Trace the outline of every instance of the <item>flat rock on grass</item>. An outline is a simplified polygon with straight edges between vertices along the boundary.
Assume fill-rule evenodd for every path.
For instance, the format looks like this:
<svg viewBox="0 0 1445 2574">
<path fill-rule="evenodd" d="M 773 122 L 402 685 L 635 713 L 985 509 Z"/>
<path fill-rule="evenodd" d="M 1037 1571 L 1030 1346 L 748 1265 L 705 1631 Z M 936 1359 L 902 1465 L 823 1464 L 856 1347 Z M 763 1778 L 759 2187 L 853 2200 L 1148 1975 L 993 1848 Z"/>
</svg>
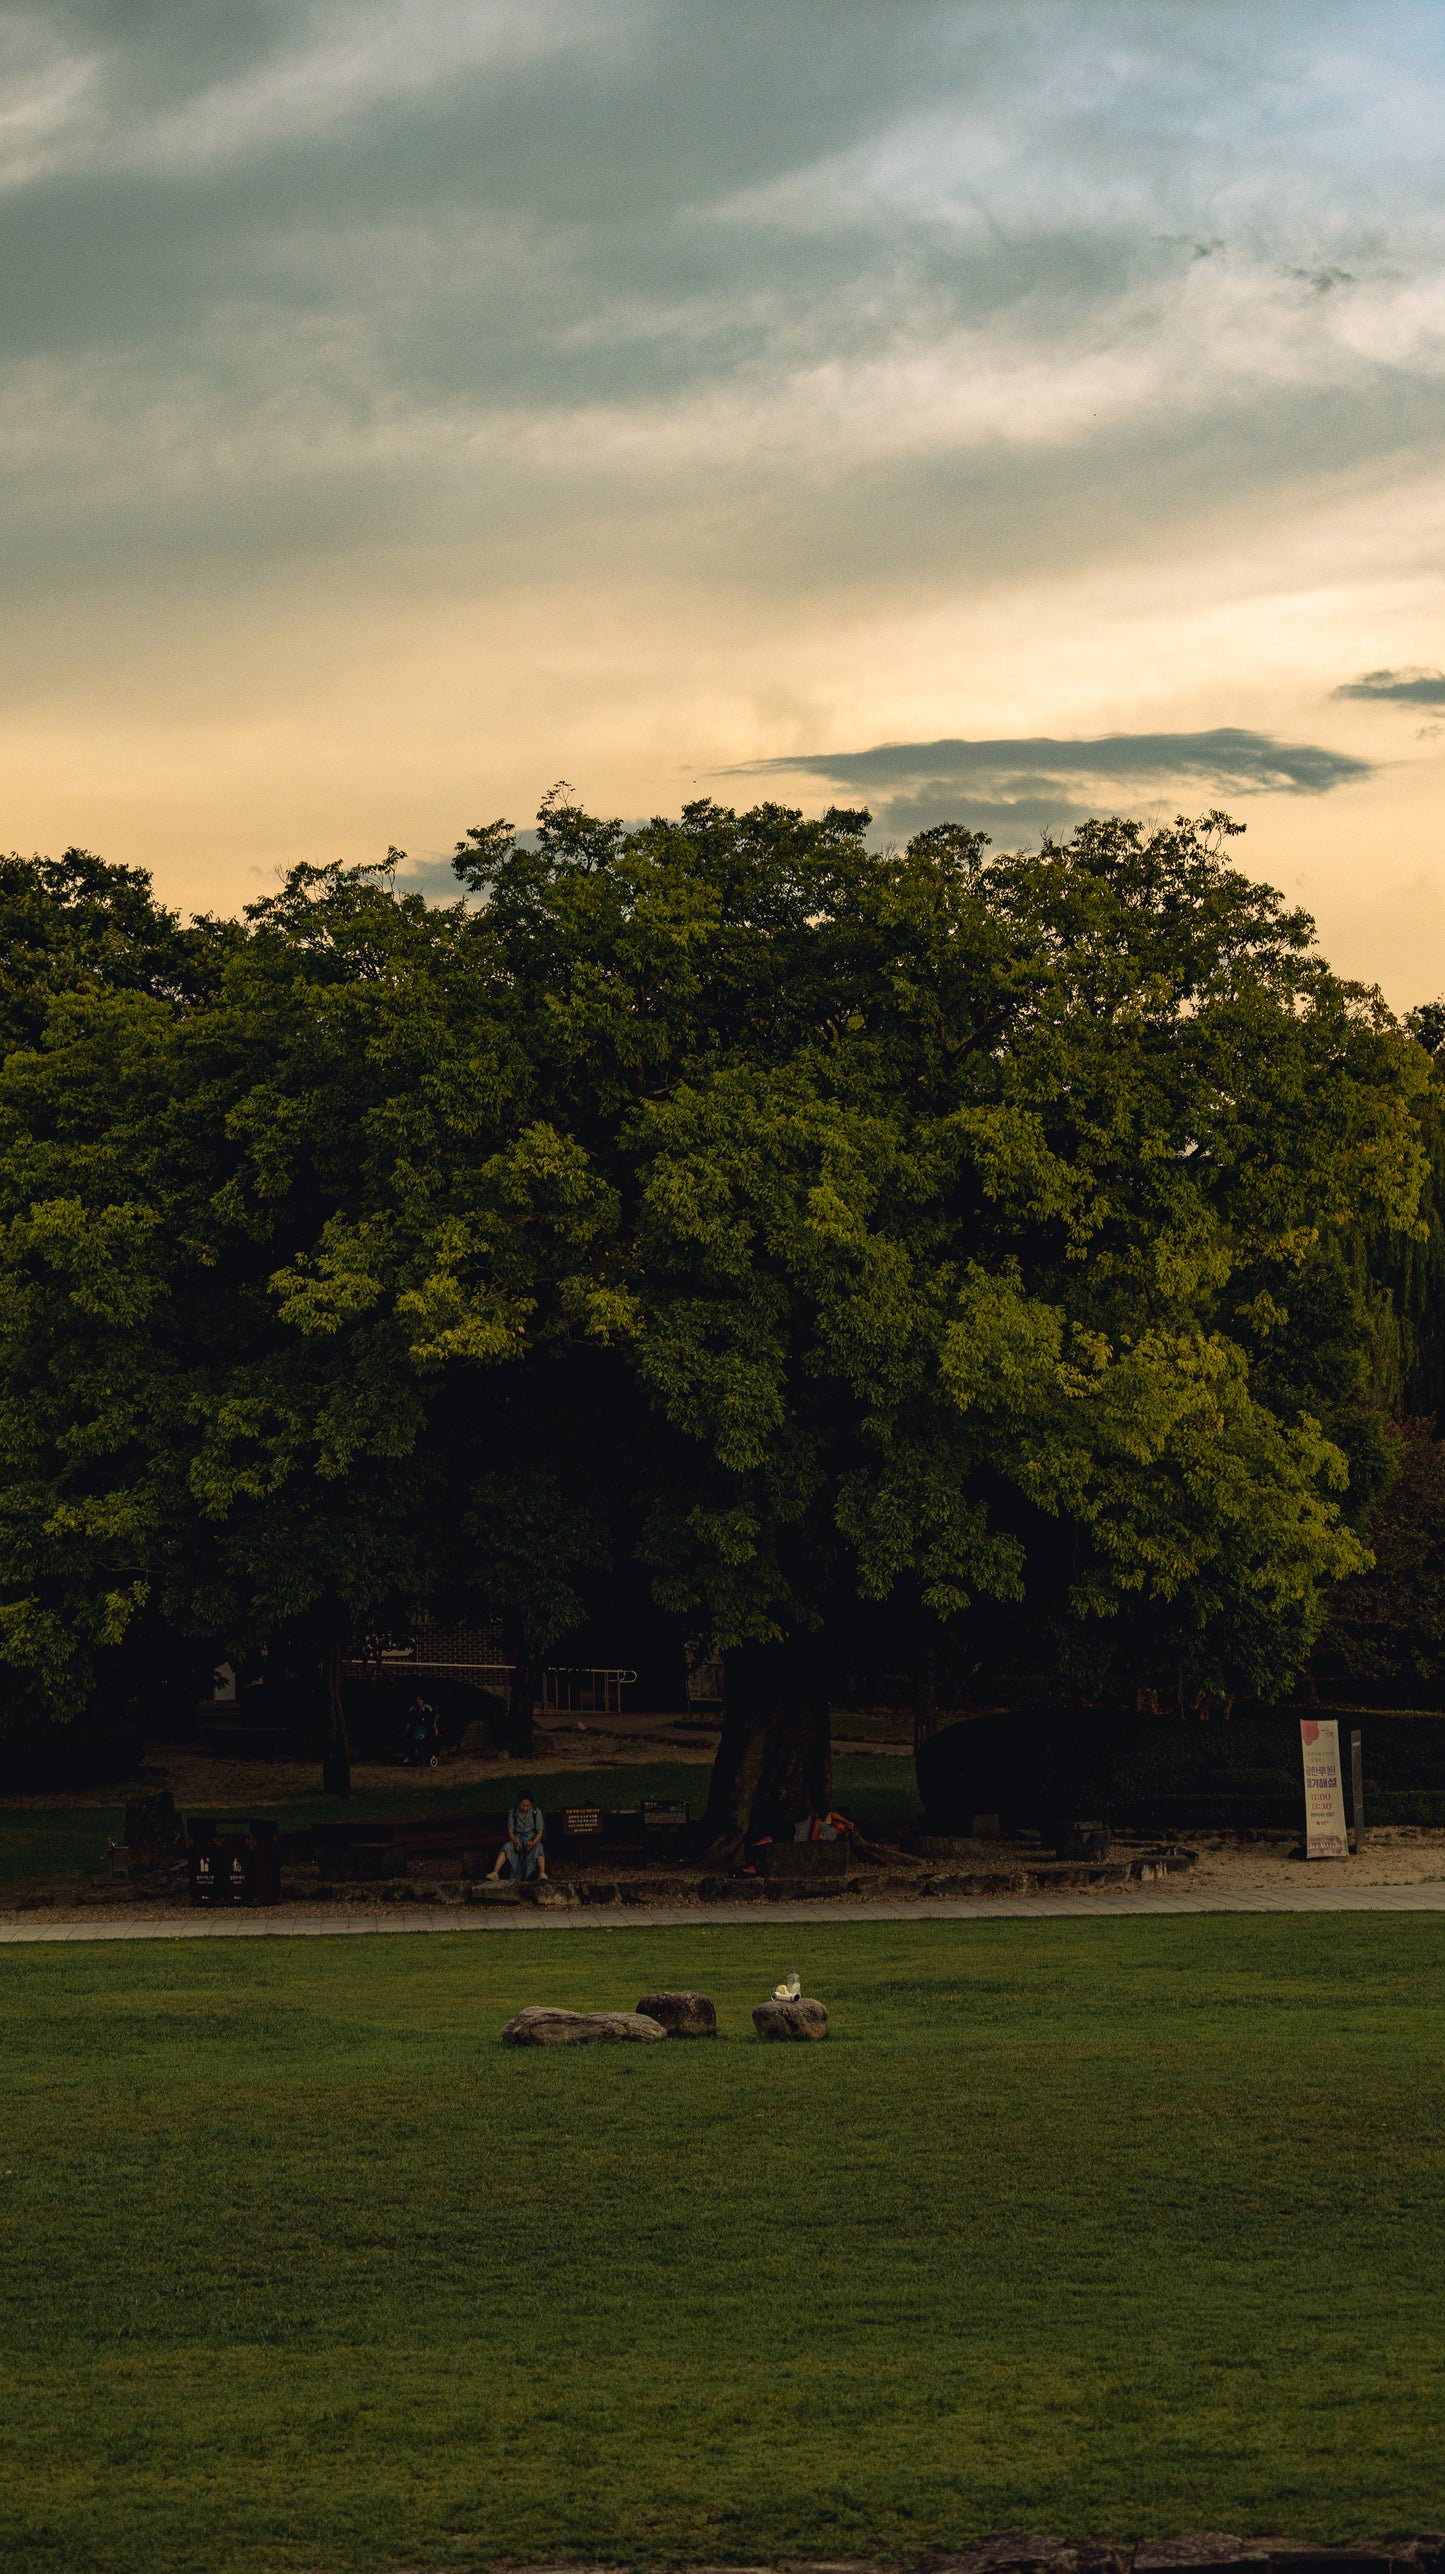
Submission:
<svg viewBox="0 0 1445 2574">
<path fill-rule="evenodd" d="M 668 2033 L 660 2022 L 640 2012 L 580 2012 L 544 2006 L 527 2006 L 505 2025 L 502 2035 L 504 2044 L 523 2046 L 641 2042 L 665 2039 Z"/>
<path fill-rule="evenodd" d="M 826 2039 L 829 2027 L 827 2008 L 819 2001 L 804 1997 L 793 2000 L 769 2001 L 755 2008 L 752 2016 L 758 2036 L 765 2041 L 805 2041 Z"/>
<path fill-rule="evenodd" d="M 700 1992 L 684 1990 L 644 1994 L 636 2006 L 637 2014 L 658 2021 L 671 2037 L 715 2037 L 717 2033 L 717 2014 L 712 2000 Z"/>
</svg>

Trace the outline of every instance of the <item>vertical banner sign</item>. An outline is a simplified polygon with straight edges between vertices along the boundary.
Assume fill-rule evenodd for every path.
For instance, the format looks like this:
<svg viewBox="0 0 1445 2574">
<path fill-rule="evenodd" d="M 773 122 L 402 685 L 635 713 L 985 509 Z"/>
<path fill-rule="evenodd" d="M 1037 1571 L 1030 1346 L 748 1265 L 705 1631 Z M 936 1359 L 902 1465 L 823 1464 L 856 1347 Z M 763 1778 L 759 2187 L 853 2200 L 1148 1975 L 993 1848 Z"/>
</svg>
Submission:
<svg viewBox="0 0 1445 2574">
<path fill-rule="evenodd" d="M 1342 1858 L 1349 1855 L 1339 1752 L 1337 1721 L 1302 1719 L 1300 1723 L 1305 1793 L 1307 1854 L 1308 1858 Z"/>
</svg>

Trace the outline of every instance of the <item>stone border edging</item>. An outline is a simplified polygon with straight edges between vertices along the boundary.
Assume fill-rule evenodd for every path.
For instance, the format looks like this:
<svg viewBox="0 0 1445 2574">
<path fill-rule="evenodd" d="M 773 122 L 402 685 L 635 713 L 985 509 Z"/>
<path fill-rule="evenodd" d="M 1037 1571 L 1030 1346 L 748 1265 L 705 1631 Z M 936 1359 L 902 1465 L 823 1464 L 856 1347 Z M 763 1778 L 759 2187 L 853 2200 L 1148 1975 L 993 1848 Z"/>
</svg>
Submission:
<svg viewBox="0 0 1445 2574">
<path fill-rule="evenodd" d="M 1214 1914 L 1445 1913 L 1445 1879 L 1391 1887 L 1264 1890 L 1220 1894 L 1171 1891 L 1119 1895 L 850 1901 L 816 1900 L 791 1903 L 783 1915 L 771 1904 L 588 1907 L 550 1909 L 423 1906 L 412 1909 L 278 1910 L 187 1911 L 123 1920 L 98 1920 L 93 1914 L 0 1919 L 0 1946 L 157 1939 L 390 1935 L 462 1931 L 520 1935 L 531 1931 L 648 1930 L 726 1926 L 767 1928 L 774 1937 L 789 1923 L 1014 1920 L 1102 1920 Z"/>
</svg>

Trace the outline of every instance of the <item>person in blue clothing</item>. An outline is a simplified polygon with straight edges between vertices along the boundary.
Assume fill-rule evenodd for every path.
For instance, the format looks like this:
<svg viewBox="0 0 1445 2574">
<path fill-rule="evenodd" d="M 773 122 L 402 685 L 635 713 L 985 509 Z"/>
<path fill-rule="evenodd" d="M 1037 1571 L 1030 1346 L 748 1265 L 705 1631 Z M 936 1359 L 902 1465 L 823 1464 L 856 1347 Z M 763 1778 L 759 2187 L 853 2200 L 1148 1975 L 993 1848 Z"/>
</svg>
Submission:
<svg viewBox="0 0 1445 2574">
<path fill-rule="evenodd" d="M 419 1691 L 407 1712 L 404 1730 L 403 1761 L 406 1766 L 435 1766 L 438 1740 L 438 1729 L 435 1711 Z"/>
<path fill-rule="evenodd" d="M 508 1815 L 507 1834 L 492 1873 L 497 1878 L 507 1869 L 514 1880 L 545 1879 L 547 1875 L 543 1843 L 545 1817 L 528 1792 L 523 1790 Z"/>
</svg>

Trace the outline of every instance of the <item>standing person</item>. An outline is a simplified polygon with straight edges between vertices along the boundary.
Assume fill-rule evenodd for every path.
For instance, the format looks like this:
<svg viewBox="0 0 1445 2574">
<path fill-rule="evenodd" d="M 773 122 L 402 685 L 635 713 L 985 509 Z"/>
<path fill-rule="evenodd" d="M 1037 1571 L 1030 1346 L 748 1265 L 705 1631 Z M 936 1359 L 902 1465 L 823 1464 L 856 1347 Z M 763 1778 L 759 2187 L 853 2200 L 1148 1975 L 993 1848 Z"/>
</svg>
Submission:
<svg viewBox="0 0 1445 2574">
<path fill-rule="evenodd" d="M 499 1852 L 492 1876 L 500 1876 L 506 1866 L 514 1880 L 545 1879 L 547 1875 L 543 1842 L 545 1819 L 541 1810 L 524 1789 L 508 1814 L 507 1838 Z"/>
<path fill-rule="evenodd" d="M 403 1757 L 404 1764 L 410 1766 L 429 1766 L 435 1763 L 438 1733 L 435 1711 L 419 1691 L 407 1713 Z"/>
</svg>

